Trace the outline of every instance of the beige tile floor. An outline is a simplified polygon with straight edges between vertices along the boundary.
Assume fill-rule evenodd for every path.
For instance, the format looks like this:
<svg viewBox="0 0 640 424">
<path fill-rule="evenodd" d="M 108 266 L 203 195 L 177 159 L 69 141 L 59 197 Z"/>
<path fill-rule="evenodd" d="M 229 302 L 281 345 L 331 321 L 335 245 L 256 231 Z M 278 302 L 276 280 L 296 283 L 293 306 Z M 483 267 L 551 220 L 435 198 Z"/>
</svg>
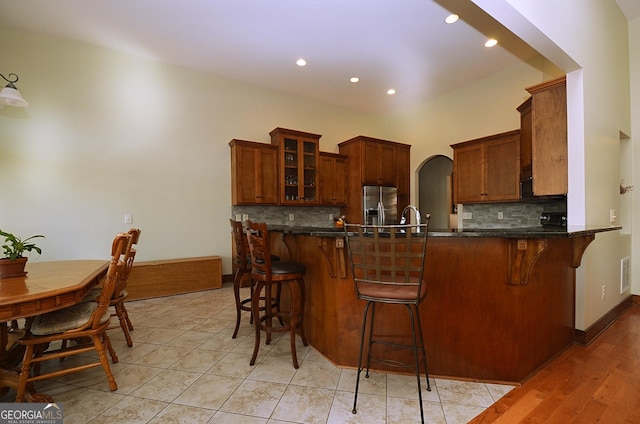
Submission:
<svg viewBox="0 0 640 424">
<path fill-rule="evenodd" d="M 64 407 L 65 424 L 136 423 L 347 423 L 401 423 L 420 422 L 415 377 L 383 373 L 372 373 L 369 379 L 361 378 L 357 415 L 351 413 L 355 386 L 355 370 L 337 368 L 311 346 L 305 347 L 298 343 L 299 370 L 295 370 L 291 363 L 288 337 L 276 338 L 269 346 L 262 344 L 256 366 L 249 366 L 253 345 L 253 329 L 245 312 L 238 338 L 231 338 L 235 322 L 235 309 L 231 285 L 225 285 L 222 289 L 139 301 L 127 302 L 127 308 L 135 327 L 132 349 L 126 346 L 120 329 L 109 330 L 110 337 L 119 357 L 119 363 L 111 365 L 118 385 L 118 391 L 110 392 L 101 367 L 39 383 L 38 390 L 51 396 Z M 432 392 L 427 392 L 423 381 L 425 422 L 449 424 L 466 423 L 509 391 L 512 386 L 466 382 L 433 378 L 431 382 Z M 11 391 L 0 398 L 0 402 L 12 402 L 16 393 Z M 61 365 L 52 360 L 54 367 L 71 363 L 70 357 Z"/>
</svg>

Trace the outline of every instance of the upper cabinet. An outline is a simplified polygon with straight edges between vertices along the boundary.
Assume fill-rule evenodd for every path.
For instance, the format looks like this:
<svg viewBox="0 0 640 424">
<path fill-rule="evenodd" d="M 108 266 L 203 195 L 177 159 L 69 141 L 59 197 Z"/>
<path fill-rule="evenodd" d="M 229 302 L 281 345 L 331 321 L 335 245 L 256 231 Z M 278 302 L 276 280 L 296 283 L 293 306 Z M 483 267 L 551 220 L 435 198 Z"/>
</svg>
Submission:
<svg viewBox="0 0 640 424">
<path fill-rule="evenodd" d="M 338 144 L 340 154 L 348 155 L 347 184 L 347 196 L 349 203 L 342 211 L 346 218 L 347 222 L 358 223 L 363 221 L 362 188 L 366 185 L 375 185 L 397 187 L 397 193 L 398 217 L 410 200 L 410 145 L 363 136 L 359 136 Z"/>
<path fill-rule="evenodd" d="M 319 152 L 319 196 L 321 205 L 342 206 L 346 205 L 347 168 L 347 156 L 338 154 Z"/>
<path fill-rule="evenodd" d="M 395 145 L 366 138 L 360 137 L 363 141 L 362 146 L 362 183 L 365 185 L 372 185 L 395 186 L 396 182 L 397 165 L 396 160 L 396 150 Z"/>
<path fill-rule="evenodd" d="M 280 128 L 276 128 L 270 132 L 271 144 L 278 147 L 279 161 L 279 179 L 280 205 L 294 205 L 298 204 L 315 205 L 319 204 L 318 191 L 318 180 L 319 140 L 321 135 Z"/>
<path fill-rule="evenodd" d="M 534 196 L 549 196 L 566 195 L 568 190 L 567 108 L 565 76 L 527 88 L 531 96 L 516 109 L 520 112 L 520 130 L 504 133 L 456 144 L 451 146 L 454 150 L 454 202 L 459 204 L 480 202 L 511 201 Z"/>
<path fill-rule="evenodd" d="M 232 205 L 265 204 L 274 205 L 278 203 L 277 164 L 278 147 L 267 144 L 234 139 L 229 144 L 231 148 Z"/>
<path fill-rule="evenodd" d="M 567 106 L 566 87 L 566 81 L 565 76 L 530 87 L 526 89 L 532 96 L 517 108 L 521 115 L 522 143 L 521 162 L 522 168 L 520 177 L 523 183 L 523 189 L 532 185 L 532 195 L 537 196 L 566 194 L 568 190 Z"/>
<path fill-rule="evenodd" d="M 454 203 L 470 203 L 519 200 L 520 196 L 519 178 L 520 174 L 520 129 L 460 143 L 451 146 L 454 152 Z"/>
</svg>

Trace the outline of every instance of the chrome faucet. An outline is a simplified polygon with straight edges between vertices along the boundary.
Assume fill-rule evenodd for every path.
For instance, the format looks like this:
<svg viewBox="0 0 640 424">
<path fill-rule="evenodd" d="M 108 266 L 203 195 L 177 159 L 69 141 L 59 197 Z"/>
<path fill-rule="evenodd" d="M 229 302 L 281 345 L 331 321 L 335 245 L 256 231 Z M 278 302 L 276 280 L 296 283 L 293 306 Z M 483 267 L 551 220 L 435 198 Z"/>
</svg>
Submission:
<svg viewBox="0 0 640 424">
<path fill-rule="evenodd" d="M 407 223 L 406 214 L 406 212 L 410 210 L 414 212 L 415 220 L 415 224 L 417 225 L 421 223 L 421 216 L 419 211 L 416 207 L 412 205 L 407 205 L 404 209 L 401 216 L 400 224 L 403 225 Z M 420 232 L 420 228 L 418 227 L 416 232 Z"/>
</svg>

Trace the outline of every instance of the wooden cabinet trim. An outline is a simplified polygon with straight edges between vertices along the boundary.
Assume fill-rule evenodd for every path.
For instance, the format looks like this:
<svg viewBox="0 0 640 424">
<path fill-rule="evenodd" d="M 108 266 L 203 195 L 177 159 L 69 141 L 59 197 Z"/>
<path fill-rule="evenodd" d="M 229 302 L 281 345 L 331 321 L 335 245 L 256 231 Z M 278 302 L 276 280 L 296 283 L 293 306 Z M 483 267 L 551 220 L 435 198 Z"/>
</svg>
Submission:
<svg viewBox="0 0 640 424">
<path fill-rule="evenodd" d="M 531 94 L 533 94 L 553 87 L 562 85 L 566 85 L 566 75 L 558 78 L 553 79 L 525 88 L 525 90 Z"/>
<path fill-rule="evenodd" d="M 290 135 L 293 137 L 301 138 L 305 138 L 319 140 L 323 135 L 300 131 L 296 130 L 277 127 L 268 134 L 273 137 L 278 134 L 283 134 Z M 272 144 L 274 139 L 272 138 Z"/>
</svg>

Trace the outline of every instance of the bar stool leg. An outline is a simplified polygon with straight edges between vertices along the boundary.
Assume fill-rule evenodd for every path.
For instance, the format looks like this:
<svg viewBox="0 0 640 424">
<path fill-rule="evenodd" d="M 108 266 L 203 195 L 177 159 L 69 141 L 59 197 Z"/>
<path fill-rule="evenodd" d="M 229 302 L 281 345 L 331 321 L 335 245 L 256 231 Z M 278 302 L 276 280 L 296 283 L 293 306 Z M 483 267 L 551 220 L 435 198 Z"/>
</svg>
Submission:
<svg viewBox="0 0 640 424">
<path fill-rule="evenodd" d="M 365 336 L 367 319 L 369 308 L 373 302 L 369 301 L 365 308 L 362 327 L 360 344 L 358 364 L 354 402 L 352 411 L 353 415 L 357 413 L 357 401 L 359 386 L 360 375 L 362 371 L 362 361 L 364 345 Z"/>
<path fill-rule="evenodd" d="M 300 335 L 304 346 L 308 346 L 308 342 L 307 342 L 304 330 L 303 320 L 305 307 L 306 293 L 306 289 L 305 284 L 303 279 L 298 279 L 298 283 L 300 290 L 300 301 L 299 305 L 300 311 L 299 315 L 301 319 L 300 320 Z"/>
<path fill-rule="evenodd" d="M 291 296 L 291 308 L 289 320 L 290 345 L 293 365 L 296 370 L 300 367 L 297 360 L 296 341 L 296 330 L 298 326 L 298 315 L 300 311 L 300 295 L 301 297 L 299 281 L 290 281 L 289 284 Z"/>
<path fill-rule="evenodd" d="M 252 295 L 252 315 L 254 323 L 255 340 L 254 345 L 254 349 L 252 357 L 250 361 L 250 365 L 254 365 L 256 360 L 260 344 L 260 331 L 261 333 L 260 324 L 260 318 L 259 314 L 260 306 L 260 294 L 264 285 L 264 282 L 258 281 L 255 287 L 254 291 Z"/>
<path fill-rule="evenodd" d="M 419 310 L 419 306 L 417 304 L 415 307 L 415 312 L 417 320 L 418 326 L 418 333 L 419 335 L 418 340 L 420 343 L 420 350 L 422 354 L 422 358 L 427 384 L 427 391 L 431 391 L 428 368 L 426 358 L 426 348 L 425 350 L 423 335 Z"/>
<path fill-rule="evenodd" d="M 266 333 L 266 340 L 265 344 L 268 345 L 271 343 L 272 334 L 271 330 L 273 325 L 273 318 L 272 316 L 273 312 L 271 296 L 271 292 L 272 284 L 265 284 L 264 289 L 265 289 L 264 302 L 264 317 L 265 321 Z"/>
<path fill-rule="evenodd" d="M 420 368 L 418 354 L 416 333 L 415 324 L 415 319 L 411 305 L 405 305 L 407 308 L 411 322 L 411 326 L 413 346 L 414 359 L 415 373 L 416 374 L 418 391 L 421 420 L 422 423 L 424 424 L 424 417 L 422 397 L 420 375 Z M 427 374 L 427 383 L 429 388 L 428 376 Z M 422 338 L 422 335 L 419 337 Z M 430 388 L 427 389 L 430 391 Z"/>
<path fill-rule="evenodd" d="M 241 319 L 241 303 L 240 294 L 239 294 L 242 275 L 241 269 L 237 268 L 234 277 L 233 287 L 236 305 L 236 311 L 237 313 L 235 329 L 233 333 L 232 338 L 236 338 L 238 333 Z"/>
<path fill-rule="evenodd" d="M 365 378 L 369 378 L 369 372 L 371 360 L 372 352 L 372 345 L 374 344 L 373 335 L 373 331 L 375 319 L 376 302 L 372 302 L 371 315 L 369 330 L 369 339 L 367 357 L 367 362 Z"/>
</svg>

